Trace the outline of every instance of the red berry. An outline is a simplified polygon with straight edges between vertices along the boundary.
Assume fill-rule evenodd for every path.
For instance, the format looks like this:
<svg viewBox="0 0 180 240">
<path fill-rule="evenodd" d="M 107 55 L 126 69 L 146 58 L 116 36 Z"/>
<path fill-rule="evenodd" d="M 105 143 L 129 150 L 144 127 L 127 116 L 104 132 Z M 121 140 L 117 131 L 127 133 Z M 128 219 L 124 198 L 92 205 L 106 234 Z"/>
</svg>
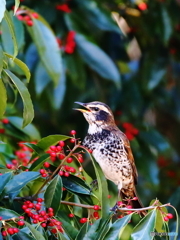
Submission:
<svg viewBox="0 0 180 240">
<path fill-rule="evenodd" d="M 23 219 L 24 219 L 24 216 L 21 216 L 18 218 Z"/>
<path fill-rule="evenodd" d="M 62 160 L 65 158 L 65 155 L 61 153 L 58 155 L 58 157 L 61 161 Z"/>
<path fill-rule="evenodd" d="M 57 146 L 56 148 L 56 152 L 61 152 L 62 151 L 62 147 L 61 146 Z"/>
<path fill-rule="evenodd" d="M 138 4 L 138 8 L 142 11 L 146 10 L 147 8 L 147 4 L 143 2 L 142 2 Z"/>
<path fill-rule="evenodd" d="M 22 15 L 17 15 L 17 19 L 21 21 L 25 19 L 24 18 Z"/>
<path fill-rule="evenodd" d="M 44 174 L 45 173 L 45 169 L 41 169 L 39 170 L 40 174 Z"/>
<path fill-rule="evenodd" d="M 50 166 L 49 162 L 44 162 L 43 166 L 47 168 L 51 167 Z"/>
<path fill-rule="evenodd" d="M 99 210 L 100 208 L 100 206 L 98 205 L 94 205 L 94 210 Z"/>
<path fill-rule="evenodd" d="M 123 204 L 123 202 L 122 201 L 118 201 L 117 204 L 118 206 L 122 206 Z"/>
<path fill-rule="evenodd" d="M 73 160 L 73 158 L 69 157 L 66 161 L 67 163 L 71 163 Z"/>
<path fill-rule="evenodd" d="M 99 219 L 99 213 L 98 212 L 94 212 L 93 214 L 94 218 Z"/>
<path fill-rule="evenodd" d="M 165 216 L 164 219 L 164 221 L 169 221 L 169 218 Z"/>
<path fill-rule="evenodd" d="M 59 175 L 62 176 L 64 175 L 64 172 L 63 171 L 59 171 Z"/>
<path fill-rule="evenodd" d="M 65 177 L 69 177 L 70 176 L 69 172 L 65 172 L 64 175 Z"/>
<path fill-rule="evenodd" d="M 64 141 L 59 141 L 59 145 L 62 147 L 66 146 L 65 145 Z"/>
<path fill-rule="evenodd" d="M 166 215 L 168 218 L 168 219 L 172 219 L 174 217 L 173 214 L 169 213 Z"/>
<path fill-rule="evenodd" d="M 72 138 L 70 140 L 71 143 L 75 143 L 76 139 Z"/>
<path fill-rule="evenodd" d="M 9 123 L 9 119 L 5 118 L 3 119 L 2 120 L 3 125 L 4 124 L 8 124 Z"/>
<path fill-rule="evenodd" d="M 18 233 L 19 231 L 19 229 L 17 228 L 13 228 L 14 233 Z"/>
<path fill-rule="evenodd" d="M 56 157 L 56 153 L 55 152 L 51 152 L 50 155 L 52 157 Z"/>
<path fill-rule="evenodd" d="M 12 167 L 12 164 L 6 164 L 6 166 L 8 169 L 12 169 L 13 165 Z"/>
<path fill-rule="evenodd" d="M 0 215 L 0 221 L 3 219 Z"/>
<path fill-rule="evenodd" d="M 20 221 L 17 222 L 18 227 L 19 226 L 23 226 L 25 223 L 25 222 L 20 220 Z"/>
<path fill-rule="evenodd" d="M 28 208 L 33 208 L 34 206 L 34 204 L 33 203 L 29 203 L 28 206 Z"/>
<path fill-rule="evenodd" d="M 130 205 L 125 206 L 129 209 L 131 209 L 133 207 Z"/>
<path fill-rule="evenodd" d="M 41 226 L 44 228 L 47 226 L 46 223 L 41 223 Z"/>
<path fill-rule="evenodd" d="M 38 220 L 34 219 L 33 222 L 35 224 L 39 223 L 38 222 Z"/>
<path fill-rule="evenodd" d="M 9 234 L 5 231 L 2 231 L 2 236 L 4 236 L 4 237 L 8 235 Z"/>
<path fill-rule="evenodd" d="M 39 17 L 38 13 L 34 12 L 33 14 L 32 12 L 32 16 L 37 19 L 38 17 L 39 19 Z"/>
<path fill-rule="evenodd" d="M 53 212 L 49 212 L 48 215 L 49 217 L 53 217 L 54 215 L 54 213 Z"/>
<path fill-rule="evenodd" d="M 72 167 L 70 167 L 69 170 L 69 172 L 74 173 L 76 172 L 76 169 Z"/>
<path fill-rule="evenodd" d="M 47 173 L 44 173 L 40 176 L 45 177 L 49 176 L 48 175 Z"/>
<path fill-rule="evenodd" d="M 138 200 L 138 197 L 133 197 L 132 201 L 133 200 Z"/>
<path fill-rule="evenodd" d="M 31 19 L 27 21 L 26 20 L 26 24 L 31 27 L 32 25 L 33 27 L 34 23 Z"/>
<path fill-rule="evenodd" d="M 39 202 L 43 202 L 43 199 L 41 198 L 37 198 L 36 201 Z"/>
<path fill-rule="evenodd" d="M 94 151 L 90 149 L 89 150 L 88 148 L 88 152 L 91 153 Z"/>
<path fill-rule="evenodd" d="M 75 130 L 71 130 L 70 133 L 72 135 L 76 135 L 76 131 Z"/>
<path fill-rule="evenodd" d="M 78 221 L 81 223 L 83 223 L 87 222 L 87 218 L 82 218 Z"/>
<path fill-rule="evenodd" d="M 52 145 L 51 147 L 50 145 L 50 149 L 53 151 L 56 151 L 56 146 Z"/>
<path fill-rule="evenodd" d="M 46 215 L 46 211 L 40 211 L 40 213 L 39 213 L 41 216 L 45 216 Z"/>
<path fill-rule="evenodd" d="M 68 216 L 71 218 L 75 217 L 74 216 L 73 212 L 72 214 L 71 212 Z"/>
<path fill-rule="evenodd" d="M 54 211 L 53 208 L 48 208 L 48 212 L 53 212 Z"/>
<path fill-rule="evenodd" d="M 14 234 L 14 232 L 13 228 L 8 228 L 7 231 L 10 235 Z"/>
</svg>

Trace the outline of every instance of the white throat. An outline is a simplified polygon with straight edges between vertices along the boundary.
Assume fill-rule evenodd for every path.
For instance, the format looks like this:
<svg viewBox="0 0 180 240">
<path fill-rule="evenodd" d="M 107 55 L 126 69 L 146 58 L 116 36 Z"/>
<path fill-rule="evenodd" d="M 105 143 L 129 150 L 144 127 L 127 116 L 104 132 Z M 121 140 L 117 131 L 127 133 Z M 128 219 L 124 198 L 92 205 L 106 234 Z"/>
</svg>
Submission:
<svg viewBox="0 0 180 240">
<path fill-rule="evenodd" d="M 102 128 L 101 127 L 96 125 L 97 124 L 92 123 L 94 124 L 90 124 L 88 129 L 88 133 L 91 134 L 99 133 L 102 132 Z"/>
</svg>

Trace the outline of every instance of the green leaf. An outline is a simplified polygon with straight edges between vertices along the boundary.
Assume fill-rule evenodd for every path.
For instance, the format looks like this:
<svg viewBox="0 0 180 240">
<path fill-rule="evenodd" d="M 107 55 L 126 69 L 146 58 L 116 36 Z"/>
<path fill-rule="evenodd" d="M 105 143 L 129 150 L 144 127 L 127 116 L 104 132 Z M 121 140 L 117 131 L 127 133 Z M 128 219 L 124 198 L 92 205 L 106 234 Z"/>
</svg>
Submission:
<svg viewBox="0 0 180 240">
<path fill-rule="evenodd" d="M 5 112 L 7 103 L 7 94 L 6 89 L 3 82 L 1 78 L 0 79 L 0 94 L 1 92 L 0 97 L 0 103 L 1 101 L 0 108 L 0 119 L 2 118 Z"/>
<path fill-rule="evenodd" d="M 165 75 L 166 71 L 166 69 L 162 68 L 163 69 L 152 68 L 151 70 L 149 79 L 147 87 L 149 88 L 147 89 L 152 91 L 155 87 L 159 85 L 159 84 L 162 80 L 164 75 Z"/>
<path fill-rule="evenodd" d="M 84 237 L 87 232 L 89 227 L 89 223 L 87 222 L 84 224 L 83 225 L 80 230 L 75 240 L 81 240 L 86 239 Z"/>
<path fill-rule="evenodd" d="M 52 207 L 54 209 L 54 213 L 56 214 L 60 206 L 60 204 L 62 196 L 62 182 L 61 177 L 57 174 L 46 189 L 45 193 L 44 194 L 45 204 L 47 208 Z"/>
<path fill-rule="evenodd" d="M 70 239 L 73 240 L 75 239 L 78 233 L 78 230 L 74 227 L 72 226 L 70 222 L 67 221 L 70 219 L 66 220 L 67 216 L 67 213 L 60 211 L 59 210 L 58 217 L 58 218 L 62 223 L 63 228 L 68 236 L 69 236 Z"/>
<path fill-rule="evenodd" d="M 80 178 L 73 175 L 68 176 L 70 177 L 66 177 L 62 176 L 62 178 L 63 186 L 67 189 L 74 193 L 78 193 L 87 195 L 91 195 L 91 192 L 89 186 L 81 179 Z"/>
<path fill-rule="evenodd" d="M 16 64 L 21 68 L 25 75 L 27 80 L 27 82 L 29 82 L 31 74 L 30 73 L 29 69 L 25 63 L 20 60 L 16 58 L 13 59 L 13 56 L 7 53 L 4 53 L 8 58 L 13 60 L 15 63 Z"/>
<path fill-rule="evenodd" d="M 126 215 L 126 216 L 120 219 L 119 219 L 113 223 L 108 232 L 105 236 L 106 237 L 102 239 L 105 240 L 113 240 L 118 237 L 120 230 L 127 225 L 130 220 L 132 216 L 132 214 L 128 215 Z"/>
<path fill-rule="evenodd" d="M 5 0 L 1 0 L 0 3 L 0 22 L 1 22 L 4 16 L 4 15 L 6 8 L 6 1 Z"/>
<path fill-rule="evenodd" d="M 15 237 L 14 235 L 13 238 L 15 240 L 36 240 L 36 239 L 32 237 L 28 234 L 22 231 L 18 231 L 20 232 L 16 233 Z"/>
<path fill-rule="evenodd" d="M 98 183 L 98 187 L 99 191 L 101 206 L 102 218 L 106 218 L 109 214 L 110 206 L 109 207 L 108 193 L 109 195 L 108 191 L 107 182 L 103 172 L 99 165 L 94 158 L 90 155 L 95 171 Z"/>
<path fill-rule="evenodd" d="M 36 240 L 45 240 L 45 239 L 41 233 L 37 230 L 33 227 L 35 226 L 33 226 L 27 222 L 25 222 L 26 226 L 29 228 L 32 235 Z"/>
<path fill-rule="evenodd" d="M 19 217 L 19 214 L 12 210 L 8 210 L 10 209 L 0 207 L 0 215 L 4 221 L 5 220 L 7 219 Z"/>
<path fill-rule="evenodd" d="M 16 87 L 18 91 L 21 96 L 24 105 L 23 114 L 23 127 L 24 127 L 30 123 L 31 123 L 34 117 L 34 111 L 31 98 L 29 93 L 25 85 L 21 82 L 19 78 L 16 77 L 13 73 L 6 69 L 4 71 L 9 77 L 12 81 Z"/>
<path fill-rule="evenodd" d="M 20 2 L 19 0 L 15 0 L 15 4 L 14 13 L 15 14 L 19 6 Z"/>
<path fill-rule="evenodd" d="M 23 119 L 19 117 L 15 116 L 11 116 L 7 118 L 9 119 L 11 124 L 19 130 L 25 134 L 32 140 L 38 140 L 40 139 L 40 135 L 38 131 L 34 125 L 30 124 L 22 129 L 22 127 Z"/>
<path fill-rule="evenodd" d="M 16 175 L 9 181 L 5 187 L 5 189 L 4 189 L 6 194 L 13 193 L 20 190 L 28 183 L 33 180 L 34 180 L 40 176 L 41 175 L 37 172 L 21 172 L 20 174 Z"/>
<path fill-rule="evenodd" d="M 37 171 L 38 170 L 43 166 L 41 165 L 49 159 L 49 154 L 44 154 L 46 155 L 43 155 L 36 160 L 36 161 L 32 163 L 31 167 L 28 169 L 31 171 Z"/>
<path fill-rule="evenodd" d="M 137 224 L 133 230 L 133 233 L 131 235 L 132 240 L 142 240 L 147 239 L 145 240 L 150 240 L 152 239 L 151 232 L 153 232 L 155 227 L 156 212 L 156 208 L 149 213 Z"/>
<path fill-rule="evenodd" d="M 58 83 L 62 70 L 62 64 L 60 50 L 57 42 L 56 37 L 44 19 L 41 22 L 42 17 L 38 19 L 33 19 L 34 24 L 30 27 L 27 26 L 29 32 L 37 48 L 40 57 L 42 62 L 44 65 L 49 75 L 53 80 L 56 86 Z"/>
<path fill-rule="evenodd" d="M 37 146 L 44 150 L 47 150 L 50 146 L 55 145 L 60 141 L 64 141 L 70 138 L 69 136 L 61 135 L 49 135 L 49 136 L 42 138 L 37 144 Z"/>
<path fill-rule="evenodd" d="M 7 172 L 9 173 L 6 173 L 2 175 L 0 175 L 0 194 L 1 194 L 5 187 L 7 183 L 8 183 L 12 176 L 12 172 Z"/>
<path fill-rule="evenodd" d="M 166 140 L 160 133 L 155 130 L 151 130 L 153 129 L 150 130 L 145 132 L 146 131 L 140 131 L 138 137 L 145 142 L 151 145 L 155 148 L 158 149 L 159 152 L 165 152 L 169 150 L 170 150 L 170 146 L 168 142 Z"/>
<path fill-rule="evenodd" d="M 0 77 L 1 79 L 1 74 L 3 67 L 3 63 L 4 55 L 1 45 L 0 47 Z"/>
<path fill-rule="evenodd" d="M 120 74 L 116 66 L 109 56 L 101 49 L 98 46 L 91 42 L 86 39 L 83 35 L 77 34 L 76 34 L 75 38 L 77 45 L 78 51 L 81 56 L 83 59 L 89 66 L 91 68 L 95 71 L 101 76 L 106 79 L 108 79 L 114 81 L 117 87 L 120 87 Z"/>
<path fill-rule="evenodd" d="M 8 26 L 9 32 L 10 32 L 10 36 L 13 42 L 14 51 L 13 55 L 13 59 L 17 56 L 18 52 L 18 47 L 16 38 L 15 33 L 13 22 L 12 22 L 10 14 L 9 15 L 8 11 L 5 11 L 4 19 L 5 19 Z M 3 33 L 2 36 L 3 38 L 4 31 L 2 29 Z"/>
<path fill-rule="evenodd" d="M 164 35 L 162 36 L 165 44 L 168 44 L 168 42 L 173 32 L 173 26 L 172 28 L 171 18 L 166 8 L 162 5 L 161 6 L 161 11 L 162 17 L 163 27 Z"/>
</svg>

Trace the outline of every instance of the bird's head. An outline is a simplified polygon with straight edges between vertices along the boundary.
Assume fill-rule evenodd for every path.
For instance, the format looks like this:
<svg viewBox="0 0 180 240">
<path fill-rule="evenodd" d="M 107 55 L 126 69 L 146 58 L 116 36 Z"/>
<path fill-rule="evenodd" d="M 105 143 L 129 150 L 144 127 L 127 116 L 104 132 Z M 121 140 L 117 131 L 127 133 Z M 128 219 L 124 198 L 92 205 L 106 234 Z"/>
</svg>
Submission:
<svg viewBox="0 0 180 240">
<path fill-rule="evenodd" d="M 110 108 L 105 104 L 101 102 L 95 101 L 94 102 L 84 103 L 78 102 L 74 102 L 84 107 L 84 109 L 74 109 L 83 113 L 83 114 L 85 118 L 89 124 L 89 128 L 88 132 L 94 133 L 92 132 L 100 131 L 113 125 L 113 126 L 115 125 L 114 118 L 113 114 Z"/>
</svg>

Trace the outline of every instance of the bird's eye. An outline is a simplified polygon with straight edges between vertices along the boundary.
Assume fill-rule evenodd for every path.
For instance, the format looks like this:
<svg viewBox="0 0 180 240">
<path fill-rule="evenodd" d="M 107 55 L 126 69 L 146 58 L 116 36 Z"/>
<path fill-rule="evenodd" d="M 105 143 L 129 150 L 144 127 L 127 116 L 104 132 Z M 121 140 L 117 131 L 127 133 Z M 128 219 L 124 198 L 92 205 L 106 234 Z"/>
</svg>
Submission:
<svg viewBox="0 0 180 240">
<path fill-rule="evenodd" d="M 98 107 L 94 107 L 95 112 L 96 111 L 99 111 L 99 108 Z"/>
</svg>

